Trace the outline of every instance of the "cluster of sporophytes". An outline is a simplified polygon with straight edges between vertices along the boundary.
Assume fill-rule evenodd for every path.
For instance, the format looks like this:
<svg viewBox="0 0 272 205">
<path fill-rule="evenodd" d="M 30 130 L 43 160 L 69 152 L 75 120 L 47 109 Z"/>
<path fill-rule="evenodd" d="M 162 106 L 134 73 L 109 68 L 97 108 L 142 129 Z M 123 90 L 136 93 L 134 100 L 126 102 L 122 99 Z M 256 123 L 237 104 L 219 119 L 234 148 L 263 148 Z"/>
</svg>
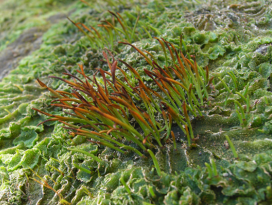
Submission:
<svg viewBox="0 0 272 205">
<path fill-rule="evenodd" d="M 77 23 L 68 18 L 90 41 L 92 48 L 102 48 L 110 46 L 112 51 L 113 51 L 117 48 L 115 44 L 119 40 L 123 40 L 129 43 L 135 42 L 136 41 L 142 39 L 144 35 L 152 39 L 151 34 L 152 32 L 156 34 L 160 34 L 158 30 L 150 25 L 142 21 L 139 21 L 140 15 L 136 17 L 131 14 L 127 13 L 126 14 L 129 19 L 132 19 L 133 23 L 127 22 L 124 18 L 119 12 L 115 13 L 111 11 L 108 11 L 112 17 L 111 19 L 101 21 L 101 23 L 97 25 L 97 27 L 92 26 L 88 26 L 82 23 L 78 22 Z"/>
<path fill-rule="evenodd" d="M 104 57 L 109 67 L 109 71 L 104 71 L 100 67 L 92 77 L 86 75 L 82 65 L 79 65 L 78 73 L 82 75 L 82 80 L 68 72 L 63 74 L 71 77 L 72 81 L 53 76 L 49 76 L 65 82 L 71 87 L 71 92 L 54 90 L 48 87 L 38 79 L 37 80 L 41 86 L 48 89 L 57 99 L 53 100 L 52 106 L 62 108 L 67 116 L 54 115 L 34 108 L 33 109 L 50 117 L 47 121 L 58 121 L 64 124 L 66 129 L 75 135 L 86 136 L 91 142 L 103 145 L 122 153 L 126 150 L 134 152 L 142 157 L 144 152 L 148 150 L 160 175 L 160 171 L 153 153 L 151 150 L 155 147 L 161 147 L 172 138 L 175 149 L 176 147 L 176 139 L 172 127 L 173 120 L 187 136 L 188 146 L 191 146 L 191 140 L 195 140 L 191 120 L 194 117 L 201 116 L 201 108 L 209 97 L 208 93 L 209 85 L 212 81 L 209 77 L 209 72 L 208 68 L 204 69 L 198 66 L 194 57 L 186 58 L 181 51 L 181 49 L 177 50 L 173 44 L 163 39 L 156 38 L 159 42 L 165 54 L 167 60 L 167 49 L 172 59 L 171 64 L 161 67 L 153 56 L 147 51 L 143 52 L 132 44 L 121 42 L 119 43 L 130 45 L 145 58 L 146 62 L 152 66 L 153 70 L 144 69 L 145 74 L 152 79 L 153 89 L 147 85 L 139 73 L 131 66 L 121 59 L 116 60 L 111 53 L 112 61 L 110 61 L 108 54 L 103 52 Z M 138 84 L 133 86 L 131 82 L 131 78 L 138 79 Z M 118 62 L 125 65 L 127 71 L 118 66 Z M 98 82 L 102 78 L 104 83 L 100 84 Z M 136 127 L 131 121 L 136 121 Z M 119 76 L 115 73 L 119 69 Z M 145 53 L 150 54 L 150 59 Z M 182 46 L 182 37 L 180 42 Z M 129 76 L 127 72 L 132 73 Z"/>
<path fill-rule="evenodd" d="M 249 87 L 249 82 L 245 87 L 245 89 L 243 93 L 238 92 L 238 82 L 236 77 L 233 72 L 228 72 L 228 74 L 231 78 L 233 82 L 234 86 L 234 90 L 233 91 L 228 87 L 226 83 L 222 78 L 218 77 L 218 79 L 219 79 L 226 90 L 228 94 L 226 96 L 224 106 L 225 108 L 229 99 L 228 99 L 231 95 L 236 94 L 238 95 L 245 104 L 245 110 L 244 108 L 241 104 L 241 103 L 236 100 L 232 100 L 234 105 L 235 105 L 235 111 L 239 120 L 240 124 L 241 127 L 244 128 L 248 125 L 247 118 L 249 116 L 246 116 L 251 110 L 250 100 L 248 91 Z"/>
</svg>

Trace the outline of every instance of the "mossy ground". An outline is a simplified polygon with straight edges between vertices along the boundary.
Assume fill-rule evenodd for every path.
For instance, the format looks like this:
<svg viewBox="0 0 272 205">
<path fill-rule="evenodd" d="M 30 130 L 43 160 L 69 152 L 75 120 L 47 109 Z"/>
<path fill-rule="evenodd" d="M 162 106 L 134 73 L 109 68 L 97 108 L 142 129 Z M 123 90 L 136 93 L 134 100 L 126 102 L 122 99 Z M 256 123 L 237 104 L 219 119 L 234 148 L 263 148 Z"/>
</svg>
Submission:
<svg viewBox="0 0 272 205">
<path fill-rule="evenodd" d="M 271 116 L 272 112 L 271 75 L 272 47 L 271 29 L 272 10 L 270 1 L 207 1 L 147 1 L 143 2 L 101 1 L 93 2 L 91 8 L 79 1 L 24 0 L 20 1 L 4 1 L 0 9 L 1 17 L 0 49 L 2 53 L 27 30 L 34 27 L 42 29 L 42 41 L 39 48 L 23 57 L 18 64 L 0 83 L 0 175 L 1 179 L 0 194 L 0 204 L 56 204 L 61 203 L 60 197 L 55 192 L 31 179 L 38 179 L 34 172 L 40 176 L 67 201 L 73 204 L 249 204 L 271 204 L 272 194 L 271 186 L 272 162 L 272 125 Z M 60 114 L 62 110 L 50 108 L 51 96 L 36 83 L 34 79 L 39 78 L 54 89 L 69 90 L 69 87 L 56 79 L 48 79 L 50 75 L 67 78 L 62 73 L 67 69 L 74 75 L 79 63 L 84 64 L 86 74 L 92 75 L 97 67 L 107 69 L 107 65 L 103 61 L 102 49 L 93 48 L 88 38 L 83 36 L 71 22 L 62 17 L 67 14 L 73 21 L 95 26 L 102 20 L 112 18 L 107 10 L 119 12 L 127 22 L 133 25 L 139 12 L 142 25 L 151 25 L 150 36 L 162 37 L 175 45 L 179 45 L 179 35 L 183 34 L 185 45 L 183 49 L 189 54 L 196 55 L 198 65 L 209 66 L 211 75 L 215 76 L 214 89 L 211 94 L 211 105 L 203 108 L 204 117 L 192 119 L 195 136 L 200 136 L 195 149 L 186 149 L 186 137 L 177 127 L 173 128 L 179 141 L 177 151 L 170 142 L 161 150 L 155 150 L 156 157 L 163 172 L 162 177 L 158 177 L 151 158 L 142 159 L 137 157 L 132 153 L 121 154 L 104 147 L 91 144 L 82 136 L 72 137 L 60 124 L 50 122 L 37 126 L 41 122 L 47 118 L 31 109 L 32 107 Z M 115 55 L 124 60 L 135 68 L 143 75 L 143 79 L 148 80 L 144 75 L 143 68 L 149 68 L 145 60 L 134 50 L 114 41 Z M 162 64 L 166 59 L 156 39 L 151 39 L 143 29 L 139 29 L 137 34 L 141 37 L 133 42 L 138 47 L 152 53 Z M 88 156 L 68 150 L 72 145 L 98 156 L 104 163 L 98 163 Z M 238 101 L 243 106 L 246 120 L 241 125 L 234 100 Z M 226 142 L 225 134 L 229 136 L 239 154 L 239 160 L 235 159 Z M 205 163 L 213 164 L 211 160 L 215 161 L 217 176 L 206 168 Z M 246 101 L 240 96 L 248 93 L 250 109 L 245 109 Z M 230 94 L 218 77 L 222 78 L 229 88 Z M 231 75 L 231 71 L 236 78 L 236 85 Z M 78 169 L 78 165 L 84 168 L 89 172 Z"/>
</svg>

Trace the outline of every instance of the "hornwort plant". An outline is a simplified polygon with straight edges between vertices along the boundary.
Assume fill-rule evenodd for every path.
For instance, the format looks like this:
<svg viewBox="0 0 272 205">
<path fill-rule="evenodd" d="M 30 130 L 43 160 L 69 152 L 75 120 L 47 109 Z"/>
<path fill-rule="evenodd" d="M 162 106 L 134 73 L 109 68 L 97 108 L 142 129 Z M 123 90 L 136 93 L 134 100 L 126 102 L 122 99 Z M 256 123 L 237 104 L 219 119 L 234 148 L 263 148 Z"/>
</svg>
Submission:
<svg viewBox="0 0 272 205">
<path fill-rule="evenodd" d="M 70 112 L 63 111 L 69 116 L 61 116 L 48 113 L 44 111 L 33 108 L 35 110 L 50 117 L 47 121 L 58 121 L 64 124 L 64 128 L 71 130 L 74 134 L 85 136 L 91 139 L 93 143 L 101 144 L 122 153 L 126 150 L 132 151 L 142 157 L 144 152 L 148 152 L 152 158 L 159 175 L 161 174 L 158 164 L 151 149 L 155 147 L 161 148 L 171 134 L 176 148 L 176 141 L 175 136 L 171 129 L 174 120 L 187 136 L 189 147 L 194 138 L 193 129 L 191 123 L 191 118 L 202 114 L 200 109 L 208 98 L 208 92 L 207 88 L 211 82 L 209 78 L 208 67 L 205 71 L 197 65 L 195 58 L 192 56 L 193 60 L 186 58 L 181 51 L 177 51 L 174 45 L 163 39 L 157 39 L 161 44 L 166 46 L 171 56 L 172 60 L 171 65 L 163 68 L 156 63 L 155 59 L 151 60 L 145 53 L 130 43 L 120 42 L 131 46 L 141 54 L 152 67 L 152 71 L 144 69 L 144 72 L 153 80 L 153 84 L 158 86 L 156 90 L 147 86 L 137 70 L 122 60 L 115 60 L 111 53 L 112 59 L 111 63 L 107 53 L 103 52 L 104 57 L 108 65 L 110 71 L 105 71 L 100 69 L 91 77 L 87 76 L 84 71 L 83 66 L 79 65 L 78 73 L 82 75 L 82 80 L 68 72 L 63 74 L 71 77 L 73 81 L 68 80 L 53 76 L 49 76 L 63 81 L 71 87 L 71 92 L 56 91 L 48 87 L 38 79 L 37 80 L 42 87 L 46 88 L 58 98 L 52 102 L 52 106 L 72 111 Z M 131 86 L 127 72 L 118 66 L 118 62 L 125 65 L 134 78 L 138 80 L 137 86 Z M 134 119 L 141 130 L 135 128 L 131 122 L 132 117 Z M 98 72 L 102 77 L 103 81 L 103 85 L 98 83 Z M 157 115 L 164 120 L 161 123 L 156 120 Z M 121 77 L 116 77 L 116 70 L 119 70 Z M 130 145 L 124 141 L 135 143 L 137 147 Z M 162 45 L 163 51 L 167 50 Z M 139 103 L 144 107 L 139 108 Z M 95 158 L 96 162 L 100 160 Z"/>
<path fill-rule="evenodd" d="M 233 144 L 228 135 L 225 135 L 225 136 L 232 151 L 235 158 L 236 159 L 238 159 L 238 155 Z"/>
<path fill-rule="evenodd" d="M 250 111 L 250 100 L 248 92 L 249 83 L 245 88 L 245 90 L 243 94 L 242 94 L 239 92 L 232 92 L 226 83 L 223 78 L 218 77 L 224 87 L 227 91 L 228 93 L 225 99 L 224 107 L 226 107 L 228 100 L 228 99 L 231 95 L 236 94 L 240 96 L 242 100 L 246 103 L 246 113 L 248 114 Z M 234 102 L 235 106 L 235 111 L 237 115 L 240 122 L 240 126 L 243 128 L 247 126 L 246 114 L 245 114 L 243 106 L 242 107 L 241 103 L 236 100 L 230 100 Z M 233 72 L 228 72 L 229 76 L 231 76 L 232 79 L 235 85 L 235 89 L 233 90 L 237 90 L 238 89 L 237 84 L 237 80 Z"/>
<path fill-rule="evenodd" d="M 126 41 L 127 42 L 131 43 L 135 41 L 139 40 L 140 36 L 141 36 L 137 28 L 140 16 L 138 15 L 134 23 L 132 24 L 135 26 L 129 25 L 129 23 L 124 20 L 124 19 L 119 12 L 115 13 L 111 11 L 107 11 L 112 15 L 112 20 L 104 20 L 100 22 L 102 23 L 96 26 L 102 29 L 95 28 L 94 26 L 88 26 L 84 24 L 79 22 L 77 23 L 73 21 L 69 18 L 67 17 L 69 21 L 73 23 L 90 41 L 93 48 L 102 48 L 107 47 L 109 44 L 113 52 L 115 48 L 114 42 L 117 42 L 117 39 Z M 144 25 L 145 24 L 141 22 L 141 26 L 145 33 L 149 36 L 151 36 L 147 29 Z M 119 27 L 118 25 L 119 22 Z"/>
<path fill-rule="evenodd" d="M 33 180 L 38 183 L 44 187 L 45 187 L 55 192 L 55 193 L 59 198 L 59 203 L 63 205 L 71 205 L 71 203 L 70 203 L 64 199 L 60 192 L 62 191 L 60 190 L 56 191 L 52 186 L 50 186 L 46 179 L 45 179 L 40 176 L 34 171 L 29 167 L 29 168 L 40 180 L 40 181 L 34 178 L 30 178 Z M 46 175 L 47 177 L 51 179 L 51 182 L 52 180 L 55 185 L 56 183 L 50 176 Z"/>
</svg>

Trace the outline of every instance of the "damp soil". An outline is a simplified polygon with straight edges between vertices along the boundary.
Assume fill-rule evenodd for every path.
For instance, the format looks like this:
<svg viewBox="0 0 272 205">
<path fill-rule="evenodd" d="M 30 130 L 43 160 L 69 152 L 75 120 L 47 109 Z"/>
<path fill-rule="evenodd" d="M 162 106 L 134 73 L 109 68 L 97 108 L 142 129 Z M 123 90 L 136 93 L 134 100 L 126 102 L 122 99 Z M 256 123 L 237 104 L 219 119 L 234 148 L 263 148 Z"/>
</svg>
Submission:
<svg viewBox="0 0 272 205">
<path fill-rule="evenodd" d="M 8 44 L 7 48 L 0 52 L 0 79 L 1 79 L 6 75 L 8 74 L 10 70 L 16 68 L 20 60 L 24 57 L 30 54 L 39 48 L 42 42 L 42 36 L 45 30 L 41 28 L 30 28 L 22 33 L 19 37 L 19 38 L 9 45 Z"/>
<path fill-rule="evenodd" d="M 50 28 L 47 24 L 47 26 L 39 27 L 33 27 L 22 32 L 20 36 L 13 42 L 8 45 L 5 49 L 0 52 L 0 80 L 2 80 L 11 70 L 15 69 L 18 65 L 20 60 L 24 57 L 29 55 L 36 50 L 39 49 L 43 41 L 43 34 Z M 64 13 L 57 13 L 47 18 L 47 20 L 51 25 L 55 24 L 64 19 L 68 16 Z M 0 0 L 0 4 L 1 3 L 3 2 Z"/>
</svg>

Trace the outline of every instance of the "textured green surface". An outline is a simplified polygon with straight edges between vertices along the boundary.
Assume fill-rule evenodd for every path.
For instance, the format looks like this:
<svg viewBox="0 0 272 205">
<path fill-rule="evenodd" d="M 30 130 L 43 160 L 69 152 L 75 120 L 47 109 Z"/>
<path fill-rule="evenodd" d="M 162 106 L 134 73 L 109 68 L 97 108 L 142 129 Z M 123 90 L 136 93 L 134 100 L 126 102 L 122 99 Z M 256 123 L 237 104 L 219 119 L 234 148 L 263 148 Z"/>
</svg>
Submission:
<svg viewBox="0 0 272 205">
<path fill-rule="evenodd" d="M 9 1 L 2 3 L 0 21 L 1 26 L 0 50 L 5 51 L 6 47 L 17 39 L 23 31 L 33 27 L 42 27 L 44 31 L 41 47 L 21 60 L 16 69 L 10 72 L 0 83 L 0 184 L 0 204 L 61 204 L 59 196 L 49 189 L 36 182 L 32 178 L 41 181 L 34 173 L 39 175 L 67 201 L 73 204 L 229 204 L 271 204 L 272 196 L 271 181 L 272 167 L 272 137 L 272 117 L 271 73 L 272 49 L 271 26 L 272 10 L 270 1 L 211 1 L 207 4 L 202 1 L 149 1 L 138 3 L 123 3 L 118 1 L 92 2 L 93 9 L 78 1 L 40 1 L 24 0 L 16 3 Z M 72 23 L 65 19 L 56 23 L 46 19 L 60 12 L 67 14 L 74 21 L 97 27 L 101 20 L 110 20 L 111 16 L 106 10 L 119 12 L 133 29 L 138 12 L 140 16 L 139 25 L 150 26 L 148 30 L 151 36 L 162 37 L 178 46 L 180 34 L 183 34 L 184 42 L 183 50 L 195 55 L 200 66 L 209 66 L 211 75 L 215 77 L 213 82 L 214 88 L 211 94 L 210 105 L 203 108 L 203 117 L 191 118 L 195 136 L 200 136 L 195 149 L 187 149 L 185 136 L 176 126 L 172 127 L 178 139 L 177 150 L 173 150 L 173 143 L 168 143 L 163 150 L 153 149 L 162 171 L 162 177 L 158 176 L 151 157 L 145 152 L 146 158 L 140 158 L 132 152 L 121 154 L 104 147 L 90 144 L 83 136 L 72 137 L 60 124 L 50 122 L 37 126 L 41 122 L 48 118 L 30 109 L 34 107 L 52 113 L 61 114 L 62 110 L 50 107 L 51 95 L 36 83 L 34 79 L 39 78 L 51 88 L 68 91 L 69 87 L 62 82 L 47 76 L 53 75 L 68 78 L 62 74 L 66 69 L 76 75 L 77 64 L 82 62 L 88 75 L 92 75 L 97 67 L 108 69 L 103 57 L 101 48 L 94 48 L 88 38 L 83 36 Z M 114 42 L 116 58 L 121 58 L 138 70 L 144 80 L 148 81 L 148 77 L 144 75 L 143 68 L 151 69 L 142 56 L 130 47 L 116 43 L 124 39 L 118 37 Z M 158 42 L 152 38 L 139 26 L 136 30 L 137 37 L 133 39 L 134 45 L 153 54 L 160 64 L 165 62 L 165 56 Z M 89 152 L 99 157 L 103 162 L 99 163 L 89 156 L 67 149 L 73 147 Z M 236 161 L 224 135 L 230 136 L 239 157 Z M 241 104 L 245 113 L 246 120 L 240 123 L 237 111 L 239 107 L 235 100 Z M 231 92 L 230 94 L 219 78 L 224 80 Z M 245 106 L 248 93 L 250 109 Z M 231 71 L 237 80 L 236 85 L 231 75 Z"/>
</svg>

